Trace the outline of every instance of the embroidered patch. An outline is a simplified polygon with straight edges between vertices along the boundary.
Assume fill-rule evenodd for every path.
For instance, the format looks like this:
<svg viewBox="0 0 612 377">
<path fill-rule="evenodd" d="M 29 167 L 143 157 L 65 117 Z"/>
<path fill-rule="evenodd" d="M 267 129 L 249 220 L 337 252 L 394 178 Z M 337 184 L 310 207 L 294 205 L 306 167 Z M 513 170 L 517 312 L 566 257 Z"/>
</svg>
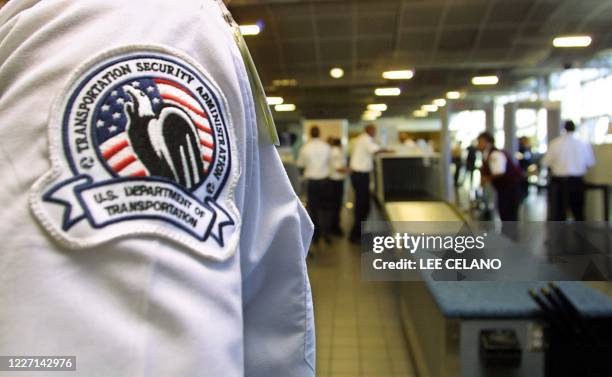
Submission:
<svg viewBox="0 0 612 377">
<path fill-rule="evenodd" d="M 51 114 L 50 143 L 53 170 L 36 183 L 32 190 L 31 205 L 36 216 L 50 233 L 61 242 L 73 248 L 91 247 L 117 238 L 138 235 L 157 235 L 176 241 L 207 257 L 219 260 L 227 258 L 236 249 L 239 214 L 233 202 L 233 193 L 239 172 L 233 148 L 234 134 L 225 99 L 215 83 L 202 67 L 188 58 L 166 48 L 148 47 L 113 50 L 86 64 L 75 73 L 68 88 L 58 100 Z"/>
</svg>

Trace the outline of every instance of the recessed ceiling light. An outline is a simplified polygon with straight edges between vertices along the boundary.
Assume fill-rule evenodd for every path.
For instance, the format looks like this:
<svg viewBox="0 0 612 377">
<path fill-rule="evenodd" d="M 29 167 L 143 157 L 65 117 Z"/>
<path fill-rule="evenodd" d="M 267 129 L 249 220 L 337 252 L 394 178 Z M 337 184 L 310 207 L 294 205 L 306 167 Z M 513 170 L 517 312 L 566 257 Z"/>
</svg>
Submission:
<svg viewBox="0 0 612 377">
<path fill-rule="evenodd" d="M 280 104 L 275 106 L 275 110 L 278 112 L 291 112 L 296 110 L 296 105 L 292 104 Z"/>
<path fill-rule="evenodd" d="M 388 107 L 386 106 L 388 105 L 384 104 L 380 103 L 381 104 L 369 104 L 367 107 L 368 110 L 381 111 L 386 111 Z"/>
<path fill-rule="evenodd" d="M 440 99 L 435 99 L 433 102 L 433 104 L 439 107 L 444 107 L 446 104 L 446 100 L 442 98 L 438 98 Z"/>
<path fill-rule="evenodd" d="M 413 116 L 416 117 L 426 117 L 428 116 L 428 112 L 423 110 L 417 110 L 413 111 Z"/>
<path fill-rule="evenodd" d="M 590 45 L 592 41 L 591 37 L 587 35 L 574 35 L 570 36 L 563 36 L 557 37 L 553 39 L 553 46 L 559 48 L 583 47 L 586 47 Z"/>
<path fill-rule="evenodd" d="M 330 69 L 330 76 L 333 78 L 338 79 L 343 77 L 344 75 L 344 70 L 341 68 L 337 67 Z"/>
<path fill-rule="evenodd" d="M 433 104 L 426 104 L 421 107 L 421 110 L 428 112 L 434 112 L 438 110 L 438 106 L 437 106 Z"/>
<path fill-rule="evenodd" d="M 364 112 L 364 116 L 372 116 L 379 117 L 383 114 L 382 113 L 381 111 L 373 110 L 367 110 Z"/>
<path fill-rule="evenodd" d="M 414 75 L 414 70 L 397 70 L 395 71 L 386 71 L 382 73 L 383 78 L 391 80 L 406 80 L 411 79 Z"/>
<path fill-rule="evenodd" d="M 472 84 L 477 85 L 494 85 L 498 83 L 499 82 L 499 78 L 495 75 L 492 75 L 488 76 L 476 76 L 472 78 Z"/>
<path fill-rule="evenodd" d="M 250 24 L 248 25 L 240 25 L 239 27 L 240 31 L 243 36 L 251 36 L 258 35 L 261 31 L 261 29 L 259 25 L 255 24 Z"/>
<path fill-rule="evenodd" d="M 446 98 L 449 99 L 459 99 L 461 97 L 461 93 L 457 91 L 450 91 L 446 93 Z"/>
<path fill-rule="evenodd" d="M 278 79 L 272 81 L 273 86 L 296 86 L 297 84 L 297 80 L 293 79 Z"/>
<path fill-rule="evenodd" d="M 390 87 L 388 88 L 379 88 L 375 89 L 375 95 L 380 96 L 399 96 L 401 93 L 401 89 L 396 87 Z"/>
<path fill-rule="evenodd" d="M 284 101 L 285 100 L 281 97 L 267 97 L 267 101 L 268 105 L 272 106 L 275 105 L 279 105 L 283 103 Z"/>
<path fill-rule="evenodd" d="M 374 121 L 378 119 L 378 117 L 374 115 L 366 114 L 365 113 L 362 117 L 362 120 L 367 121 Z"/>
</svg>

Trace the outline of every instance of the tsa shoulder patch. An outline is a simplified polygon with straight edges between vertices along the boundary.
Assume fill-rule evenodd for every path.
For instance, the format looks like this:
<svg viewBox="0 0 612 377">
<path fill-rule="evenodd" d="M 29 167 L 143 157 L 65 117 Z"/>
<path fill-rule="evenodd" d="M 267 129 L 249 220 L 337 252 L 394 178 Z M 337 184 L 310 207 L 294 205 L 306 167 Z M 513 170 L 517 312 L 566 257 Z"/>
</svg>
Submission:
<svg viewBox="0 0 612 377">
<path fill-rule="evenodd" d="M 70 248 L 87 248 L 121 238 L 144 236 L 162 237 L 180 244 L 203 256 L 216 260 L 224 260 L 234 253 L 237 247 L 240 219 L 233 197 L 239 174 L 234 132 L 226 100 L 215 82 L 205 69 L 188 57 L 164 47 L 128 47 L 106 52 L 79 68 L 55 103 L 50 120 L 50 150 L 53 169 L 35 184 L 31 192 L 30 201 L 33 213 L 54 238 Z"/>
</svg>

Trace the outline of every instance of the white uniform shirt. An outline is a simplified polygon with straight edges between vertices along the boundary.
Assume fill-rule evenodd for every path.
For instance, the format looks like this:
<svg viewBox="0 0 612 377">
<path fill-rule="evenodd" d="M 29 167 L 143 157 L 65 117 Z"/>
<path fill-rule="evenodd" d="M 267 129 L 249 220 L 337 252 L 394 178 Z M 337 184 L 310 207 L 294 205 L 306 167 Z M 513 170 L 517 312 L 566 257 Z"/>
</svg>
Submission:
<svg viewBox="0 0 612 377">
<path fill-rule="evenodd" d="M 346 175 L 344 172 L 338 171 L 346 168 L 346 158 L 341 147 L 333 146 L 331 149 L 330 177 L 330 179 L 337 181 L 341 181 L 345 179 Z"/>
<path fill-rule="evenodd" d="M 566 133 L 553 140 L 550 144 L 548 151 L 541 162 L 550 168 L 553 176 L 561 177 L 576 176 L 582 176 L 587 173 L 588 168 L 595 164 L 595 159 L 591 145 L 578 139 L 571 133 Z"/>
<path fill-rule="evenodd" d="M 313 226 L 290 185 L 273 144 L 260 144 L 252 94 L 243 60 L 217 2 L 210 0 L 186 0 L 179 2 L 152 0 L 145 2 L 117 0 L 12 0 L 0 10 L 0 158 L 1 246 L 0 267 L 0 355 L 76 355 L 78 369 L 70 376 L 105 377 L 219 376 L 224 377 L 314 376 L 314 333 L 311 295 L 305 261 Z M 89 60 L 105 51 L 112 51 L 107 57 L 141 51 L 154 51 L 167 58 L 192 61 L 205 69 L 208 80 L 226 99 L 224 115 L 233 125 L 227 139 L 216 139 L 218 153 L 229 153 L 220 147 L 231 142 L 232 181 L 220 195 L 233 203 L 235 243 L 225 242 L 218 250 L 228 253 L 218 260 L 205 256 L 211 250 L 189 247 L 169 239 L 183 231 L 164 221 L 143 219 L 138 221 L 159 226 L 168 236 L 138 235 L 138 231 L 93 247 L 70 247 L 58 241 L 61 232 L 48 232 L 30 210 L 29 201 L 41 200 L 31 187 L 52 169 L 50 146 L 63 141 L 54 129 L 64 106 L 50 110 L 55 102 L 67 100 L 67 94 L 75 91 L 66 84 L 85 80 L 87 69 L 98 64 Z M 89 169 L 89 160 L 81 160 L 77 168 Z M 182 73 L 175 78 L 187 82 L 191 77 Z M 88 220 L 82 220 L 76 228 L 85 229 Z M 61 203 L 53 207 L 60 218 Z M 14 372 L 0 372 L 0 376 L 14 376 Z M 59 157 L 66 151 L 53 147 Z M 131 221 L 124 221 L 125 228 L 131 229 Z M 103 227 L 96 235 L 107 236 Z M 24 376 L 42 374 L 19 372 Z M 91 132 L 99 132 L 88 123 Z M 209 113 L 211 123 L 216 114 Z"/>
<path fill-rule="evenodd" d="M 331 147 L 326 143 L 317 138 L 313 138 L 303 145 L 300 151 L 297 164 L 299 167 L 304 168 L 304 176 L 306 179 L 319 180 L 328 178 L 329 174 L 329 169 L 331 157 Z"/>
<path fill-rule="evenodd" d="M 498 150 L 494 150 L 492 151 L 486 151 L 483 156 L 484 160 L 488 162 L 489 169 L 492 175 L 496 176 L 505 174 L 507 165 L 507 157 L 502 151 Z"/>
<path fill-rule="evenodd" d="M 380 150 L 380 146 L 376 143 L 370 135 L 364 132 L 356 139 L 350 158 L 350 167 L 352 171 L 363 173 L 367 173 L 373 171 L 373 160 L 374 154 Z"/>
</svg>

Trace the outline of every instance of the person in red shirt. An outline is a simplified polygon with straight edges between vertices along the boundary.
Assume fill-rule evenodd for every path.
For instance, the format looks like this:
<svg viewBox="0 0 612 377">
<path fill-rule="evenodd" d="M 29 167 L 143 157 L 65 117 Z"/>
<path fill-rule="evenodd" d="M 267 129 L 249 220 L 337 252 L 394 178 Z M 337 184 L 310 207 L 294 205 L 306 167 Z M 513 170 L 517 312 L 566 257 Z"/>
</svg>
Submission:
<svg viewBox="0 0 612 377">
<path fill-rule="evenodd" d="M 500 218 L 503 221 L 518 221 L 518 211 L 521 200 L 521 183 L 523 180 L 523 174 L 520 168 L 514 160 L 505 152 L 495 147 L 494 138 L 489 132 L 483 132 L 477 137 L 478 147 L 483 156 L 483 164 L 481 169 L 482 181 L 483 186 L 490 182 L 497 192 L 497 205 Z"/>
</svg>

